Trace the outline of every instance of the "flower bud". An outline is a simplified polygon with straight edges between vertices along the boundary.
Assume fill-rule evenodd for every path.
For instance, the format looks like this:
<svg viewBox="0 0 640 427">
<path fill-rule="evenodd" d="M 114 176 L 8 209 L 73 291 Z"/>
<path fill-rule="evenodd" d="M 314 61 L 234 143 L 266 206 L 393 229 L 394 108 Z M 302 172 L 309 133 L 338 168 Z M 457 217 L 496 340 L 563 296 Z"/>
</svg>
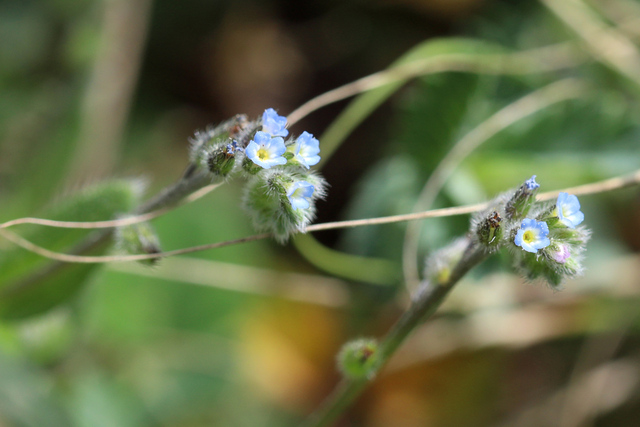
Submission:
<svg viewBox="0 0 640 427">
<path fill-rule="evenodd" d="M 505 207 L 505 215 L 508 220 L 520 220 L 526 217 L 532 205 L 535 201 L 535 196 L 539 188 L 539 184 L 535 181 L 536 175 L 533 175 L 530 179 L 526 181 L 517 189 L 515 193 L 507 203 Z"/>
<path fill-rule="evenodd" d="M 209 152 L 207 159 L 207 164 L 210 172 L 218 176 L 226 177 L 233 171 L 236 161 L 236 154 L 241 151 L 238 147 L 237 142 L 235 141 L 227 144 L 220 144 Z"/>
<path fill-rule="evenodd" d="M 479 242 L 488 249 L 493 250 L 497 249 L 501 243 L 504 231 L 501 225 L 502 219 L 498 211 L 493 210 L 481 220 L 478 224 L 476 230 L 477 237 Z"/>
<path fill-rule="evenodd" d="M 155 231 L 149 223 L 145 222 L 141 223 L 116 228 L 116 239 L 117 245 L 122 252 L 133 255 L 144 254 L 154 254 L 161 253 L 160 243 L 157 235 Z M 141 260 L 140 263 L 153 266 L 158 263 L 159 258 L 151 258 L 153 259 Z"/>
<path fill-rule="evenodd" d="M 203 131 L 196 131 L 194 135 L 190 140 L 190 161 L 194 164 L 208 166 L 209 156 L 211 152 L 232 142 L 236 142 L 237 147 L 241 149 L 245 147 L 252 133 L 259 126 L 254 122 L 250 122 L 246 115 L 237 115 L 232 118 L 222 123 L 215 127 L 208 127 Z"/>
<path fill-rule="evenodd" d="M 350 342 L 344 345 L 340 351 L 337 358 L 339 371 L 346 377 L 352 379 L 366 378 L 370 379 L 374 373 L 378 359 L 378 345 L 376 340 L 372 338 L 362 338 Z"/>
</svg>

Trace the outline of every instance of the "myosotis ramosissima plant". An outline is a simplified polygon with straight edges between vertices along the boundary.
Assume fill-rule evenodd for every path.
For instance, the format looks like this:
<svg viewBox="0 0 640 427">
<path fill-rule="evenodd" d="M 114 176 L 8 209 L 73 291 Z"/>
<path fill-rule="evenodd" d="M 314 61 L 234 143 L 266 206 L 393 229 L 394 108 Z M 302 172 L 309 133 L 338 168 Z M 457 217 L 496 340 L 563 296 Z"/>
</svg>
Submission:
<svg viewBox="0 0 640 427">
<path fill-rule="evenodd" d="M 558 289 L 565 280 L 574 277 L 583 271 L 581 260 L 590 232 L 579 225 L 584 218 L 577 197 L 562 192 L 555 202 L 537 203 L 535 199 L 539 186 L 533 176 L 518 188 L 500 195 L 489 204 L 488 208 L 474 215 L 468 235 L 427 257 L 423 280 L 408 309 L 379 344 L 371 339 L 365 341 L 358 339 L 346 344 L 338 357 L 338 366 L 345 379 L 320 410 L 307 419 L 307 426 L 325 426 L 335 419 L 364 388 L 413 330 L 435 311 L 455 284 L 472 268 L 491 254 L 506 247 L 512 255 L 515 267 L 523 276 L 530 280 L 542 278 L 554 289 Z"/>
</svg>

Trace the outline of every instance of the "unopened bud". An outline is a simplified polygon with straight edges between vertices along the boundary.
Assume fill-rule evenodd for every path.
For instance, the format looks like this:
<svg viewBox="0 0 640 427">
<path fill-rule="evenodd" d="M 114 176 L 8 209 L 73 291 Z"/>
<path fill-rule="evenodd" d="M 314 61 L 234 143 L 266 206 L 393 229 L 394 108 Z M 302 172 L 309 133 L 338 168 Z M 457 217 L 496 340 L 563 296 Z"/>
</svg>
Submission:
<svg viewBox="0 0 640 427">
<path fill-rule="evenodd" d="M 539 184 L 535 181 L 536 175 L 533 175 L 530 179 L 526 181 L 517 189 L 515 193 L 507 203 L 505 207 L 505 211 L 507 219 L 516 221 L 526 217 L 531 207 L 535 201 L 535 196 L 539 188 Z"/>
<path fill-rule="evenodd" d="M 376 366 L 378 359 L 378 345 L 376 340 L 372 338 L 362 338 L 349 342 L 343 346 L 338 355 L 338 367 L 340 371 L 345 377 L 353 379 L 364 378 L 370 378 L 374 375 Z"/>
<path fill-rule="evenodd" d="M 501 241 L 503 234 L 503 228 L 501 225 L 502 219 L 497 211 L 492 211 L 478 224 L 477 233 L 479 242 L 488 248 L 497 248 Z"/>
<path fill-rule="evenodd" d="M 155 231 L 149 223 L 144 222 L 142 223 L 129 225 L 117 228 L 116 237 L 117 244 L 123 252 L 133 255 L 144 254 L 156 254 L 162 252 L 160 246 L 159 240 Z M 159 258 L 150 258 L 152 259 L 140 260 L 141 263 L 152 266 L 158 264 Z"/>
<path fill-rule="evenodd" d="M 225 145 L 221 144 L 210 152 L 208 156 L 207 162 L 210 172 L 216 175 L 224 177 L 230 174 L 234 167 L 236 159 L 236 153 L 241 150 L 239 149 L 236 141 L 234 141 Z"/>
<path fill-rule="evenodd" d="M 211 126 L 202 131 L 197 131 L 190 140 L 191 147 L 190 152 L 190 159 L 193 164 L 203 165 L 208 162 L 209 154 L 218 149 L 225 146 L 229 143 L 236 142 L 239 148 L 243 148 L 246 144 L 251 134 L 258 125 L 254 122 L 250 122 L 245 115 L 237 115 L 215 127 Z"/>
</svg>

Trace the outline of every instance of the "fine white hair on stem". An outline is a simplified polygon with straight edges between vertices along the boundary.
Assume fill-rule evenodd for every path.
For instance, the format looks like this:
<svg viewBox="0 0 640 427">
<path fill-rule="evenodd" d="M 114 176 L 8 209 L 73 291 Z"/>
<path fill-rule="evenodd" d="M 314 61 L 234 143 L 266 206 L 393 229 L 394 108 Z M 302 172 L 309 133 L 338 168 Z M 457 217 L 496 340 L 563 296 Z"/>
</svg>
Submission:
<svg viewBox="0 0 640 427">
<path fill-rule="evenodd" d="M 0 235 L 20 246 L 44 257 L 64 262 L 79 263 L 99 263 L 136 261 L 157 258 L 161 258 L 191 253 L 259 240 L 273 237 L 269 233 L 254 235 L 246 237 L 222 242 L 218 242 L 153 254 L 149 254 L 114 256 L 83 256 L 58 253 L 39 246 L 6 229 L 0 228 Z M 306 228 L 304 232 L 312 232 L 324 230 L 346 228 L 418 220 L 429 218 L 467 214 L 486 208 L 486 203 L 432 210 L 422 212 L 384 217 L 356 220 L 342 221 L 312 225 Z M 630 174 L 588 184 L 542 193 L 537 196 L 537 201 L 551 200 L 557 197 L 560 192 L 568 192 L 575 195 L 583 195 L 600 193 L 640 184 L 640 169 Z"/>
</svg>

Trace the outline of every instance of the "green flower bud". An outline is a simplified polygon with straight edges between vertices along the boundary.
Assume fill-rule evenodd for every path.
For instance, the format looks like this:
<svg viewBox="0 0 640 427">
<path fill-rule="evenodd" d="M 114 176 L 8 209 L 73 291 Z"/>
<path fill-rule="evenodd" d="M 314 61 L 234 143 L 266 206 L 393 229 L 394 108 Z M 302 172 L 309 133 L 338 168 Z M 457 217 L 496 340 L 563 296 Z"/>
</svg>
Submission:
<svg viewBox="0 0 640 427">
<path fill-rule="evenodd" d="M 536 175 L 533 175 L 531 178 L 521 185 L 505 206 L 505 215 L 508 220 L 513 220 L 517 221 L 526 217 L 531 207 L 535 201 L 535 196 L 539 188 L 539 184 L 535 181 Z"/>
<path fill-rule="evenodd" d="M 484 219 L 480 221 L 477 227 L 477 237 L 479 242 L 488 249 L 493 250 L 497 249 L 501 243 L 504 231 L 502 225 L 501 227 L 502 218 L 498 212 L 494 210 L 484 217 Z"/>
<path fill-rule="evenodd" d="M 194 135 L 190 140 L 190 161 L 194 164 L 208 167 L 209 155 L 218 148 L 223 147 L 232 142 L 236 142 L 238 148 L 243 149 L 252 134 L 258 126 L 255 122 L 250 122 L 246 115 L 237 115 L 232 118 L 222 123 L 215 127 L 208 127 L 203 131 L 196 131 Z"/>
<path fill-rule="evenodd" d="M 366 378 L 370 379 L 373 375 L 378 361 L 378 345 L 376 340 L 372 338 L 362 338 L 350 342 L 344 345 L 340 351 L 337 358 L 338 362 L 338 367 L 343 376 L 353 379 Z"/>
<path fill-rule="evenodd" d="M 156 254 L 162 252 L 160 246 L 159 239 L 155 231 L 149 223 L 144 222 L 142 223 L 129 225 L 116 228 L 116 237 L 117 247 L 124 253 L 133 255 L 144 254 Z M 141 260 L 140 263 L 153 266 L 159 262 L 159 258 L 151 258 L 153 259 Z"/>
<path fill-rule="evenodd" d="M 218 146 L 209 153 L 207 160 L 208 167 L 211 173 L 218 176 L 226 177 L 232 172 L 236 162 L 236 153 L 239 152 L 236 140 L 228 144 L 222 144 Z"/>
</svg>

